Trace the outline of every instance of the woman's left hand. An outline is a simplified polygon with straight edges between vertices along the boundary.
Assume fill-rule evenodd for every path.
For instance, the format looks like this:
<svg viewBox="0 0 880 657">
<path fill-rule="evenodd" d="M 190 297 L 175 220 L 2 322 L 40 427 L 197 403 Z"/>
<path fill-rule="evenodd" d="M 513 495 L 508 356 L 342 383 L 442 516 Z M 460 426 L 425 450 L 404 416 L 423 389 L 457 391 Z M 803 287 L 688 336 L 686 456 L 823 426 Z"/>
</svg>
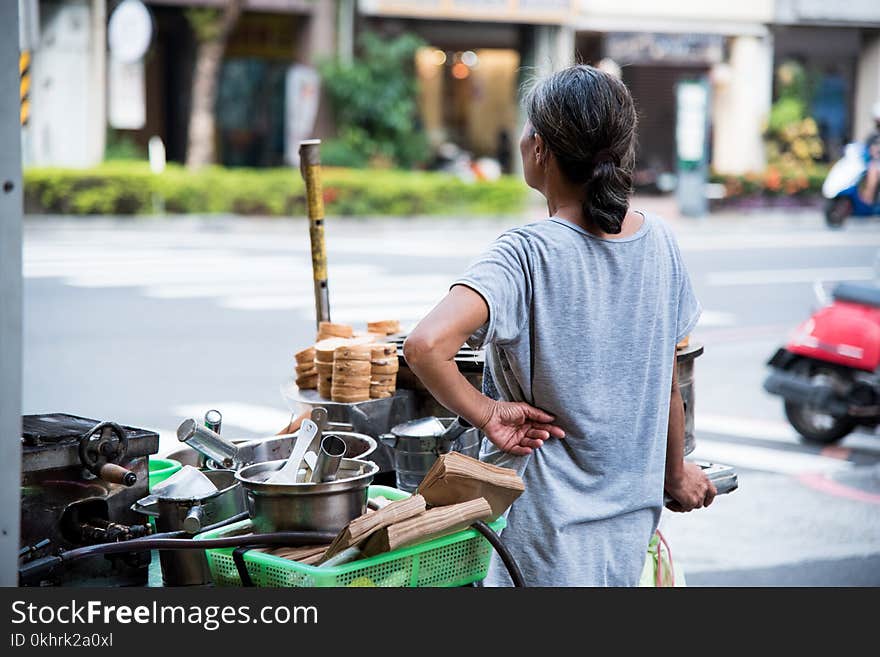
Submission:
<svg viewBox="0 0 880 657">
<path fill-rule="evenodd" d="M 488 417 L 481 429 L 492 443 L 501 450 L 516 455 L 527 455 L 542 446 L 544 442 L 552 437 L 564 438 L 565 434 L 562 429 L 552 424 L 555 418 L 544 411 L 523 402 L 511 402 L 493 401 Z"/>
</svg>

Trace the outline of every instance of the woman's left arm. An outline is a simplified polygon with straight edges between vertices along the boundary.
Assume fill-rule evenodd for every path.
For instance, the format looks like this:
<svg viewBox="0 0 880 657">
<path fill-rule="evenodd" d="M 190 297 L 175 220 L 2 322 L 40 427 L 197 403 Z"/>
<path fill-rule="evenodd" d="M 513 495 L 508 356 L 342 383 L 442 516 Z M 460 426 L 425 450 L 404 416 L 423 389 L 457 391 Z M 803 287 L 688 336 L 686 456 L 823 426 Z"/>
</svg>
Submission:
<svg viewBox="0 0 880 657">
<path fill-rule="evenodd" d="M 518 455 L 529 454 L 551 437 L 563 438 L 565 434 L 560 428 L 552 425 L 553 416 L 528 404 L 520 402 L 502 402 L 490 399 L 474 388 L 460 372 L 453 358 L 472 333 L 485 324 L 489 317 L 489 310 L 482 296 L 465 285 L 455 285 L 446 296 L 416 327 L 404 343 L 404 356 L 409 366 L 438 402 L 482 430 L 499 449 Z"/>
</svg>

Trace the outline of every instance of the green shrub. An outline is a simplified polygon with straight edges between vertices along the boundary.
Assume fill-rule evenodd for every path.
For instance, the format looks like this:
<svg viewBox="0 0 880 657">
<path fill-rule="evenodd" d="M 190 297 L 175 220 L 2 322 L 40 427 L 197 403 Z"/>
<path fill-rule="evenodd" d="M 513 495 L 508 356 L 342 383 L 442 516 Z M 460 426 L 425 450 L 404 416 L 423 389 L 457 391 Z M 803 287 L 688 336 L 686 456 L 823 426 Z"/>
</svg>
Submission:
<svg viewBox="0 0 880 657">
<path fill-rule="evenodd" d="M 365 31 L 360 37 L 357 57 L 348 64 L 332 58 L 319 65 L 325 91 L 330 101 L 339 135 L 326 155 L 322 154 L 328 164 L 363 167 L 369 163 L 382 162 L 409 168 L 423 163 L 429 155 L 428 141 L 418 122 L 417 92 L 418 86 L 414 68 L 416 51 L 425 43 L 415 35 L 406 34 L 390 39 Z"/>
<path fill-rule="evenodd" d="M 36 168 L 26 170 L 24 175 L 26 203 L 30 212 L 68 214 L 108 214 L 123 215 L 152 213 L 155 200 L 162 200 L 167 213 L 227 213 L 273 216 L 304 216 L 306 212 L 305 188 L 298 171 L 291 169 L 228 169 L 212 166 L 194 173 L 172 164 L 160 175 L 153 175 L 147 164 L 117 161 L 87 170 Z M 324 200 L 327 215 L 376 216 L 403 216 L 441 214 L 501 214 L 521 211 L 526 199 L 526 188 L 518 178 L 505 177 L 493 182 L 468 183 L 448 174 L 389 170 L 365 170 L 325 167 L 323 171 Z"/>
</svg>

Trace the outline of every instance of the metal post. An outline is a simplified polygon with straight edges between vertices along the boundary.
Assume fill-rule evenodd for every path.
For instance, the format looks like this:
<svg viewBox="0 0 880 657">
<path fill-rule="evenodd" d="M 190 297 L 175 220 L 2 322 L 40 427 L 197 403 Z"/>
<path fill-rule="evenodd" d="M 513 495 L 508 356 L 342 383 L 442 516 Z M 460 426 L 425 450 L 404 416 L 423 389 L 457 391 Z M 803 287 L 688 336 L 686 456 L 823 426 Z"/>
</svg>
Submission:
<svg viewBox="0 0 880 657">
<path fill-rule="evenodd" d="M 0 506 L 0 586 L 17 586 L 17 555 L 19 548 L 21 460 L 22 298 L 21 258 L 22 248 L 22 207 L 21 140 L 19 94 L 19 32 L 18 2 L 0 2 L 0 144 L 4 144 L 0 151 L 0 498 L 3 502 Z"/>
<path fill-rule="evenodd" d="M 301 173 L 305 182 L 310 228 L 310 235 L 316 311 L 316 326 L 322 321 L 330 321 L 329 291 L 327 277 L 327 262 L 324 231 L 324 210 L 320 160 L 320 139 L 301 141 L 299 149 Z"/>
</svg>

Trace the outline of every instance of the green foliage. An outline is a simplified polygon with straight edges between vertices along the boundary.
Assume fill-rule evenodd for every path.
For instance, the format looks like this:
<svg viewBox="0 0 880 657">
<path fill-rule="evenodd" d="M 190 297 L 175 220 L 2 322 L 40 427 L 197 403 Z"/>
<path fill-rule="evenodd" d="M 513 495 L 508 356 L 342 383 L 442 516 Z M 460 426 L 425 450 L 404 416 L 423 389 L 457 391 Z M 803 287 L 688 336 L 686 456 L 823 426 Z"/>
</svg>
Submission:
<svg viewBox="0 0 880 657">
<path fill-rule="evenodd" d="M 380 163 L 408 168 L 422 163 L 429 154 L 427 138 L 417 125 L 417 84 L 414 68 L 415 52 L 424 42 L 411 34 L 388 40 L 367 32 L 361 37 L 359 55 L 350 65 L 336 61 L 326 61 L 319 66 L 323 83 L 331 103 L 340 136 L 329 154 L 335 163 L 357 166 Z"/>
<path fill-rule="evenodd" d="M 253 169 L 209 167 L 194 173 L 172 163 L 161 175 L 154 175 L 145 162 L 109 162 L 90 170 L 32 168 L 24 173 L 26 206 L 29 212 L 69 214 L 152 214 L 155 199 L 162 199 L 167 213 L 229 213 L 269 216 L 306 216 L 305 188 L 298 171 L 291 169 Z M 468 183 L 448 174 L 428 172 L 408 172 L 393 170 L 359 170 L 327 167 L 323 172 L 324 199 L 327 215 L 392 216 L 516 213 L 524 208 L 527 190 L 519 178 L 503 177 L 498 181 Z"/>
<path fill-rule="evenodd" d="M 144 149 L 135 142 L 131 137 L 120 131 L 108 129 L 106 140 L 104 158 L 105 161 L 123 160 L 146 160 L 146 155 Z"/>
<path fill-rule="evenodd" d="M 796 62 L 788 61 L 779 66 L 777 73 L 778 98 L 772 105 L 765 136 L 767 161 L 770 165 L 797 175 L 809 176 L 817 161 L 822 157 L 824 149 L 816 123 L 807 113 L 812 84 L 802 66 Z"/>
<path fill-rule="evenodd" d="M 195 36 L 197 41 L 201 43 L 213 40 L 219 36 L 222 27 L 222 23 L 221 19 L 222 13 L 218 10 L 210 8 L 188 8 L 183 12 Z"/>
</svg>

